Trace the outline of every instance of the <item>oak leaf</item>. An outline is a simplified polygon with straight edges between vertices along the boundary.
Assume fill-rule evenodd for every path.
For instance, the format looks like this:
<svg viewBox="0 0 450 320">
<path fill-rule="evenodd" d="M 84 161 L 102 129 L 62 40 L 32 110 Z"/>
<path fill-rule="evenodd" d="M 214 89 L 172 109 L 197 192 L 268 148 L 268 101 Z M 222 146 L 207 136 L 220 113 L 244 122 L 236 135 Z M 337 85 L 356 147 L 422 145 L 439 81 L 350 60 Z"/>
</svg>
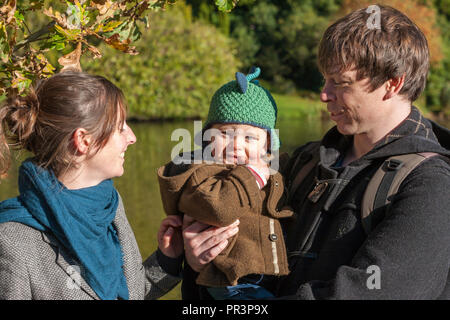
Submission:
<svg viewBox="0 0 450 320">
<path fill-rule="evenodd" d="M 131 41 L 130 39 L 127 39 L 123 41 L 120 40 L 120 35 L 117 33 L 106 39 L 105 40 L 106 43 L 112 47 L 123 52 L 133 55 L 137 55 L 138 53 L 135 48 L 135 47 L 129 45 Z"/>
<path fill-rule="evenodd" d="M 0 9 L 0 13 L 2 16 L 6 16 L 6 24 L 9 24 L 15 20 L 16 2 L 16 0 L 11 0 L 7 1 L 4 2 L 6 2 Z"/>
<path fill-rule="evenodd" d="M 60 72 L 71 71 L 76 71 L 80 72 L 82 71 L 80 63 L 81 51 L 81 47 L 82 45 L 80 41 L 77 45 L 76 49 L 69 53 L 58 59 L 58 63 L 63 66 L 63 67 Z"/>
<path fill-rule="evenodd" d="M 66 29 L 70 28 L 69 27 L 67 23 L 67 18 L 63 15 L 57 11 L 53 12 L 53 8 L 51 7 L 47 8 L 49 9 L 43 9 L 43 13 L 53 19 L 57 24 Z"/>
</svg>

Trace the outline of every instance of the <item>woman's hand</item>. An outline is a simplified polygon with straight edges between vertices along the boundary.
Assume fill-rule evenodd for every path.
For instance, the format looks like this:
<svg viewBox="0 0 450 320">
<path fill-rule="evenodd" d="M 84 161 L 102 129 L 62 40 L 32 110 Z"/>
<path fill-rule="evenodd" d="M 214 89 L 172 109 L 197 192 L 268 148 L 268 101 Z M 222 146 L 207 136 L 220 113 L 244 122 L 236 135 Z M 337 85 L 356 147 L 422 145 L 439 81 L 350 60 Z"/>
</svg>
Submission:
<svg viewBox="0 0 450 320">
<path fill-rule="evenodd" d="M 226 227 L 213 227 L 194 220 L 191 216 L 184 215 L 183 224 L 183 235 L 186 260 L 194 271 L 199 272 L 223 250 L 228 244 L 228 239 L 237 233 L 239 230 L 238 226 L 239 220 Z"/>
<path fill-rule="evenodd" d="M 159 248 L 163 253 L 165 255 L 171 258 L 176 258 L 180 256 L 183 252 L 183 240 L 181 231 L 181 227 L 183 223 L 182 218 L 176 215 L 168 215 L 161 223 L 158 233 L 158 242 Z"/>
</svg>

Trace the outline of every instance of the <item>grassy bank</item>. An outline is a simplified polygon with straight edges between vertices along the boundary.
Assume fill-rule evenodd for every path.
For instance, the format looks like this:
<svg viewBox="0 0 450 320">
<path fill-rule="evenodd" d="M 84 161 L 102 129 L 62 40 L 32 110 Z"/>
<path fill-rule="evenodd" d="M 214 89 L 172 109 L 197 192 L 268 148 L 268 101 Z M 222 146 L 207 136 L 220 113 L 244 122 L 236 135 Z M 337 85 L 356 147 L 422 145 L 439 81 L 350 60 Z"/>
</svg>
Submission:
<svg viewBox="0 0 450 320">
<path fill-rule="evenodd" d="M 277 94 L 273 94 L 273 96 L 276 101 L 278 108 L 278 119 L 287 119 L 285 118 L 294 119 L 313 118 L 327 117 L 327 111 L 326 104 L 321 102 L 318 95 L 314 98 Z M 425 97 L 420 98 L 412 104 L 419 108 L 424 116 L 431 119 L 437 120 L 437 116 L 428 109 L 425 104 Z M 449 122 L 446 118 L 444 122 Z"/>
<path fill-rule="evenodd" d="M 326 114 L 326 104 L 321 102 L 318 95 L 313 98 L 313 94 L 309 97 L 302 97 L 295 95 L 273 94 L 273 95 L 278 107 L 278 119 L 302 119 L 306 118 L 313 119 L 318 119 Z M 418 107 L 425 116 L 430 119 L 439 120 L 444 123 L 448 123 L 450 119 L 440 119 L 425 106 L 425 99 L 422 97 L 413 104 Z M 0 103 L 5 100 L 5 96 L 0 96 Z M 158 122 L 162 119 L 150 119 L 154 122 Z M 150 120 L 143 118 L 139 118 L 139 120 L 144 121 Z M 130 120 L 136 120 L 133 116 Z M 197 116 L 195 119 L 199 119 Z"/>
<path fill-rule="evenodd" d="M 277 104 L 278 108 L 278 119 L 294 119 L 313 118 L 317 118 L 321 117 L 322 112 L 326 112 L 326 104 L 322 103 L 319 98 L 315 99 L 306 98 L 295 96 L 284 95 L 278 94 L 272 94 Z"/>
</svg>

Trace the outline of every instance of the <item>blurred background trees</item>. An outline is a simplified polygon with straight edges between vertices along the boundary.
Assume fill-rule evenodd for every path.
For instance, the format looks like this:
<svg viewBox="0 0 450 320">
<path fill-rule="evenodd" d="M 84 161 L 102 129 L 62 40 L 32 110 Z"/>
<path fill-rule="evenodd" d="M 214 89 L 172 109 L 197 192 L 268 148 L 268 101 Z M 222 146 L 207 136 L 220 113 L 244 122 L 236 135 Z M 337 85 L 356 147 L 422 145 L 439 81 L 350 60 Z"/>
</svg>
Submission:
<svg viewBox="0 0 450 320">
<path fill-rule="evenodd" d="M 202 0 L 186 0 L 191 6 L 195 18 L 214 25 L 237 42 L 238 57 L 243 64 L 244 71 L 254 63 L 263 69 L 262 77 L 269 82 L 272 89 L 280 93 L 307 95 L 319 92 L 322 84 L 322 79 L 316 64 L 318 43 L 327 26 L 337 19 L 353 10 L 365 7 L 375 3 L 389 5 L 402 11 L 418 25 L 426 36 L 429 43 L 431 56 L 431 68 L 427 87 L 419 102 L 429 110 L 438 113 L 450 115 L 450 0 L 381 0 L 377 1 L 361 0 L 241 0 L 233 11 L 227 15 L 218 11 L 211 2 Z"/>
<path fill-rule="evenodd" d="M 180 119 L 205 117 L 209 106 L 210 95 L 221 85 L 231 80 L 240 66 L 232 40 L 223 34 L 216 28 L 201 21 L 192 21 L 191 8 L 180 1 L 176 6 L 171 6 L 162 14 L 158 12 L 150 13 L 149 17 L 150 25 L 150 32 L 143 33 L 141 39 L 136 42 L 136 49 L 141 54 L 131 56 L 117 53 L 114 49 L 103 45 L 99 46 L 104 55 L 102 59 L 91 60 L 88 56 L 82 60 L 83 69 L 89 72 L 103 75 L 118 85 L 126 94 L 128 103 L 131 108 L 131 117 L 139 119 L 159 119 L 176 118 Z"/>
</svg>

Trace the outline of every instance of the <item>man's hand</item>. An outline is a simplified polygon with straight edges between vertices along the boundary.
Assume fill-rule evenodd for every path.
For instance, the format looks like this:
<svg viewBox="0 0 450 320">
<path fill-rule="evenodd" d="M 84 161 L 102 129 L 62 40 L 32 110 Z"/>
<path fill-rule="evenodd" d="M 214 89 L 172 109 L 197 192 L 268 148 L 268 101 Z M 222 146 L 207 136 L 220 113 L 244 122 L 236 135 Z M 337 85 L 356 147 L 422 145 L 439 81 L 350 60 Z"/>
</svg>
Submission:
<svg viewBox="0 0 450 320">
<path fill-rule="evenodd" d="M 183 235 L 186 260 L 194 271 L 199 272 L 221 252 L 229 244 L 227 239 L 235 235 L 239 230 L 238 226 L 239 220 L 226 227 L 214 227 L 196 221 L 192 218 L 190 216 L 184 215 L 183 224 Z"/>
</svg>

